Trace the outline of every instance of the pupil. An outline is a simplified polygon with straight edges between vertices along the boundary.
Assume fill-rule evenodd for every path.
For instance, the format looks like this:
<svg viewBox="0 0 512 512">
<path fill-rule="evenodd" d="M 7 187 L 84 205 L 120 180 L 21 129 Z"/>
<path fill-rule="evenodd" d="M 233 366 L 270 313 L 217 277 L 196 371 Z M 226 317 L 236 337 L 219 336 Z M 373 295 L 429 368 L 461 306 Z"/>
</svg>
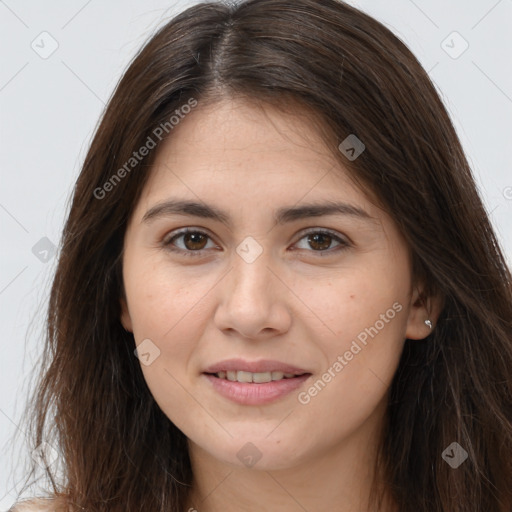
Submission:
<svg viewBox="0 0 512 512">
<path fill-rule="evenodd" d="M 315 250 L 327 249 L 330 246 L 331 238 L 330 236 L 325 234 L 317 233 L 318 234 L 309 235 L 308 239 L 308 243 L 310 243 L 311 247 Z M 316 249 L 315 245 L 317 245 Z M 321 242 L 323 241 L 324 243 Z"/>
<path fill-rule="evenodd" d="M 187 248 L 199 250 L 203 248 L 205 244 L 205 238 L 203 234 L 197 233 L 186 233 L 184 237 L 184 242 Z"/>
</svg>

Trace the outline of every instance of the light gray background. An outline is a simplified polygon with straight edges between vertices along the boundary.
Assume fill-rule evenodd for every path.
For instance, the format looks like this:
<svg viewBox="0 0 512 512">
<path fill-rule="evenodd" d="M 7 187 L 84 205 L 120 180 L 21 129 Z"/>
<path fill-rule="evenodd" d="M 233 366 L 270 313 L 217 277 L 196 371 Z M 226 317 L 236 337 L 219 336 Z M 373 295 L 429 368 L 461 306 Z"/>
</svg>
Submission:
<svg viewBox="0 0 512 512">
<path fill-rule="evenodd" d="M 7 510 L 14 500 L 16 484 L 21 475 L 14 470 L 26 455 L 22 444 L 11 446 L 11 437 L 17 429 L 27 390 L 32 366 L 39 359 L 43 317 L 55 262 L 48 247 L 37 245 L 34 255 L 32 248 L 44 237 L 58 245 L 70 193 L 100 114 L 121 74 L 136 51 L 150 35 L 170 17 L 195 1 L 85 0 L 42 2 L 34 0 L 0 0 L 1 67 L 0 71 L 1 167 L 0 211 L 1 247 L 0 295 L 0 323 L 2 330 L 0 368 L 0 510 Z M 353 4 L 380 20 L 408 45 L 428 71 L 448 108 L 474 171 L 488 210 L 510 262 L 512 258 L 512 167 L 510 156 L 512 125 L 512 75 L 510 66 L 512 45 L 512 0 L 427 0 L 352 0 Z M 58 47 L 52 55 L 43 59 L 32 47 L 40 53 L 50 50 L 57 42 Z M 469 45 L 466 51 L 456 58 L 465 45 Z"/>
</svg>

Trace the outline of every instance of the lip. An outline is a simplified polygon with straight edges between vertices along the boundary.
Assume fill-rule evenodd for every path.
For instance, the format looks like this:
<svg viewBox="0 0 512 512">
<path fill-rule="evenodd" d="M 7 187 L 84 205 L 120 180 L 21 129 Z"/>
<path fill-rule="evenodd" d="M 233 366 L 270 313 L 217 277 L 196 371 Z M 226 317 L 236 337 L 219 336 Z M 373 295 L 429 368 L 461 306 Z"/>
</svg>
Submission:
<svg viewBox="0 0 512 512">
<path fill-rule="evenodd" d="M 244 383 L 222 379 L 210 374 L 203 374 L 209 381 L 217 393 L 241 405 L 262 405 L 270 403 L 282 398 L 298 388 L 311 376 L 310 372 L 306 374 L 292 378 L 285 379 L 263 383 Z"/>
<path fill-rule="evenodd" d="M 279 361 L 271 360 L 248 361 L 241 359 L 229 359 L 214 364 L 206 368 L 202 374 L 210 383 L 216 392 L 234 402 L 243 405 L 262 405 L 274 402 L 284 397 L 300 387 L 313 374 L 306 370 Z M 244 371 L 254 373 L 279 371 L 297 375 L 296 377 L 263 383 L 245 383 L 218 378 L 215 374 L 221 371 Z"/>
<path fill-rule="evenodd" d="M 292 373 L 296 375 L 307 373 L 311 373 L 306 370 L 281 362 L 274 360 L 268 360 L 248 361 L 241 359 L 229 359 L 214 364 L 208 367 L 204 371 L 204 373 L 217 373 L 221 371 L 235 371 L 239 370 L 254 373 L 259 373 L 277 371 L 281 371 L 284 373 Z"/>
</svg>

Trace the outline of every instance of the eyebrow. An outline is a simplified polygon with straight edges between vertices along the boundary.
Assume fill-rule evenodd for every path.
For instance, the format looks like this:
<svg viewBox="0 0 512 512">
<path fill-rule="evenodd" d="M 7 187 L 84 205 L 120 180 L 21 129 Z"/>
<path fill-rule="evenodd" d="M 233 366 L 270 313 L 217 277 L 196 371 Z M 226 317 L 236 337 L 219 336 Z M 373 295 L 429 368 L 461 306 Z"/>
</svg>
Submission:
<svg viewBox="0 0 512 512">
<path fill-rule="evenodd" d="M 331 215 L 344 215 L 354 217 L 359 219 L 373 222 L 377 220 L 360 207 L 342 202 L 328 201 L 321 201 L 297 206 L 280 208 L 275 212 L 274 219 L 275 223 L 279 225 L 307 218 Z M 150 208 L 143 216 L 142 222 L 149 222 L 155 219 L 175 215 L 193 216 L 217 221 L 229 226 L 231 225 L 231 219 L 228 213 L 212 205 L 189 200 L 169 199 Z"/>
</svg>

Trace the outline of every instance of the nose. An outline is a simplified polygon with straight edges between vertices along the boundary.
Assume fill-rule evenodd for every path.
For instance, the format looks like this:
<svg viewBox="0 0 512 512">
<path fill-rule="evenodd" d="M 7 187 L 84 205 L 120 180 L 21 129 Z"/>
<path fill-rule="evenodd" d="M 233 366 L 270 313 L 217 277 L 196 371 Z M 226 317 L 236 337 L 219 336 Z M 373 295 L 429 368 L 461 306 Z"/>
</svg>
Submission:
<svg viewBox="0 0 512 512">
<path fill-rule="evenodd" d="M 249 339 L 265 339 L 284 333 L 291 327 L 291 316 L 288 301 L 293 295 L 276 271 L 270 267 L 271 262 L 264 251 L 255 261 L 249 263 L 235 253 L 232 268 L 219 284 L 220 296 L 219 303 L 215 311 L 214 320 L 217 328 L 231 334 L 236 332 L 239 336 Z"/>
</svg>

